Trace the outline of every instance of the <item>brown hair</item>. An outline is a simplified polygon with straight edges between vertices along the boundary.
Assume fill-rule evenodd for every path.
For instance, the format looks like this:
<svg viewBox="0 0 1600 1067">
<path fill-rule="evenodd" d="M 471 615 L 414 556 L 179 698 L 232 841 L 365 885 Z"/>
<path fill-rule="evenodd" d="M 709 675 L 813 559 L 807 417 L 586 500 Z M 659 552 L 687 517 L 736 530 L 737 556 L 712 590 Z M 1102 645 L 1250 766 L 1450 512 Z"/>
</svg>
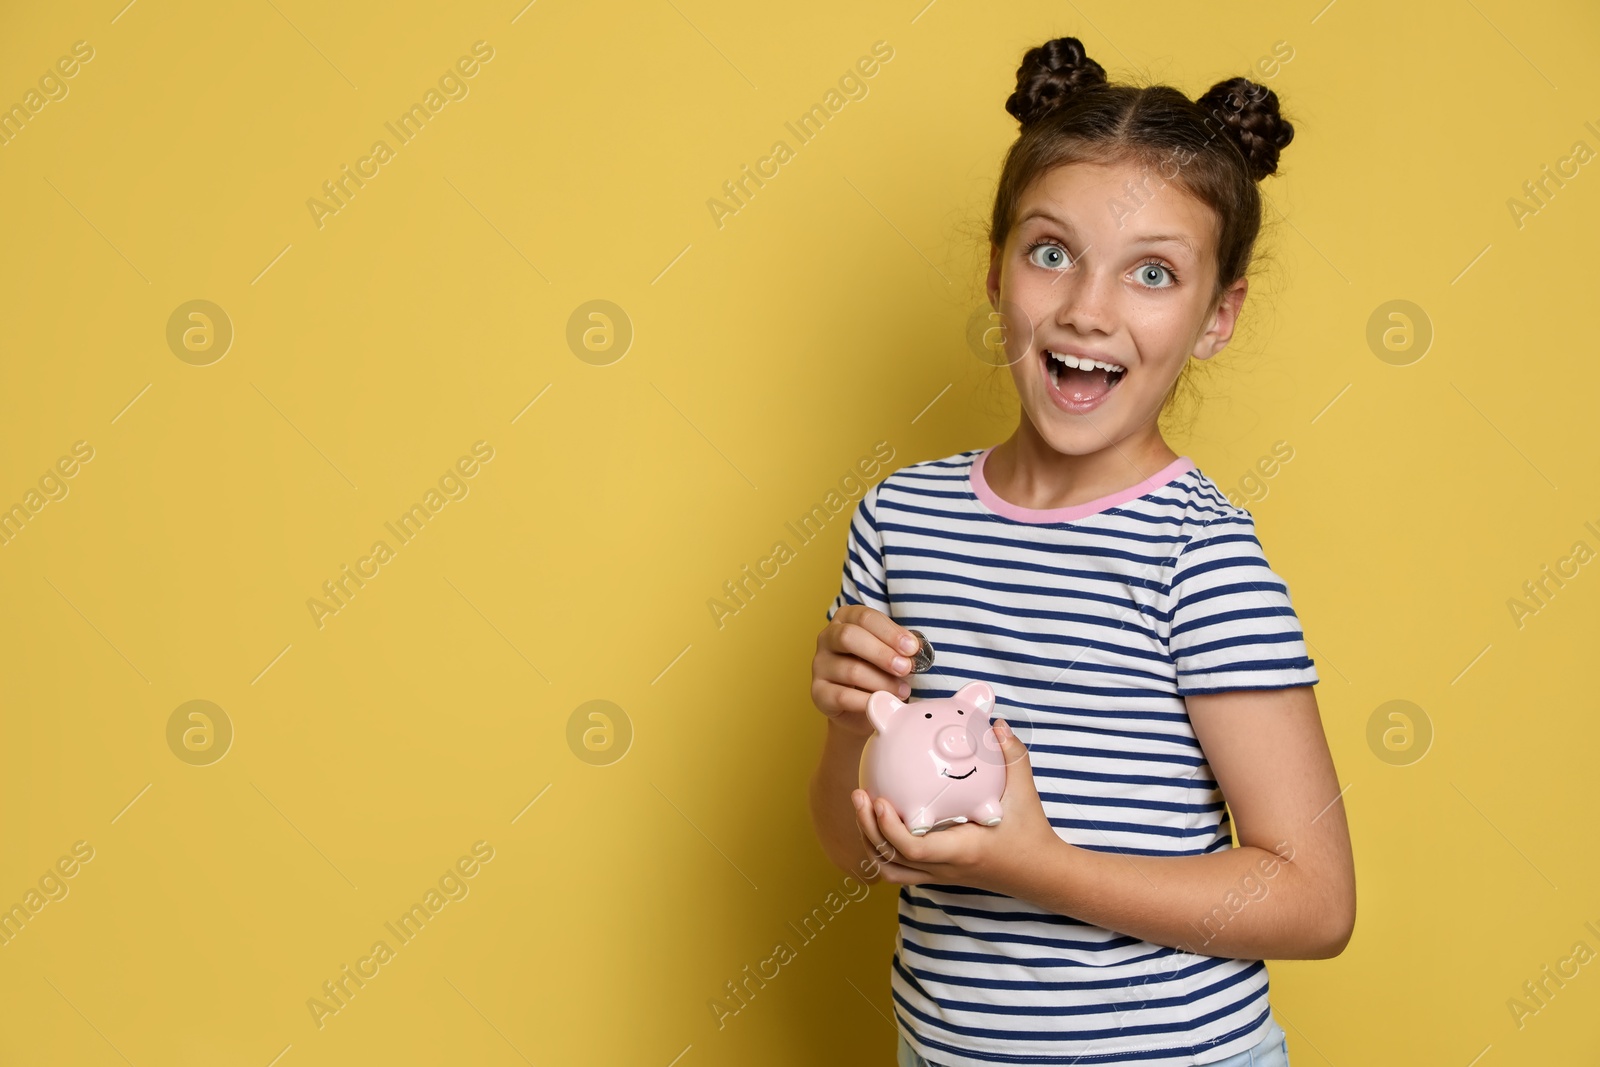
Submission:
<svg viewBox="0 0 1600 1067">
<path fill-rule="evenodd" d="M 1247 272 L 1261 224 L 1261 203 L 1256 182 L 1276 172 L 1280 152 L 1293 138 L 1294 128 L 1279 112 L 1278 98 L 1270 89 L 1240 76 L 1218 82 L 1194 102 L 1170 86 L 1113 85 L 1075 37 L 1061 37 L 1027 51 L 1017 72 L 1016 87 L 1004 107 L 1021 125 L 1020 134 L 1007 153 L 998 184 L 990 226 L 990 244 L 1003 248 L 1013 225 L 1019 201 L 1034 180 L 1060 164 L 1078 162 L 1143 164 L 1214 210 L 1218 218 L 1217 281 L 1212 301 Z"/>
</svg>

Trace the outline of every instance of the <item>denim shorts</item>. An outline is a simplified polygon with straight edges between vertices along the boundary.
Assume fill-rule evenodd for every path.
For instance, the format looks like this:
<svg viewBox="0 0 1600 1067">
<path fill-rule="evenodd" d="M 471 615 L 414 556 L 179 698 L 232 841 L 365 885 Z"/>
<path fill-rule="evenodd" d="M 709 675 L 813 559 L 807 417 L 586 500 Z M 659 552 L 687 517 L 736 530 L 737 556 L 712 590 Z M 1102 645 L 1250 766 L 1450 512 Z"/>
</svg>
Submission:
<svg viewBox="0 0 1600 1067">
<path fill-rule="evenodd" d="M 1268 1033 L 1256 1046 L 1219 1061 L 1214 1061 L 1204 1067 L 1289 1067 L 1286 1035 L 1275 1019 L 1271 1019 Z M 943 1067 L 936 1061 L 929 1061 L 918 1055 L 902 1034 L 899 1038 L 897 1057 L 897 1067 Z"/>
</svg>

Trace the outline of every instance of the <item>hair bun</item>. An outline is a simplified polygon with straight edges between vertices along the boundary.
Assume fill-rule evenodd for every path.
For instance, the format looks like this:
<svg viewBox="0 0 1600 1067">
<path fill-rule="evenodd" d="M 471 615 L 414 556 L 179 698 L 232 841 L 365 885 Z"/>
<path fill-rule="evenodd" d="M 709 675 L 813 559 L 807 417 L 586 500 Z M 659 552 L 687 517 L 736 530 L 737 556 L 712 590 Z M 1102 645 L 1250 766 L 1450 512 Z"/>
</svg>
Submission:
<svg viewBox="0 0 1600 1067">
<path fill-rule="evenodd" d="M 1235 77 L 1217 83 L 1195 102 L 1209 116 L 1216 119 L 1241 151 L 1252 179 L 1257 181 L 1276 172 L 1281 150 L 1293 140 L 1293 126 L 1280 114 L 1278 97 L 1271 89 L 1242 77 Z"/>
<path fill-rule="evenodd" d="M 1080 41 L 1073 37 L 1061 37 L 1027 50 L 1017 72 L 1016 89 L 1006 101 L 1004 108 L 1026 128 L 1057 108 L 1074 93 L 1107 84 L 1106 74 L 1101 65 L 1087 56 Z"/>
</svg>

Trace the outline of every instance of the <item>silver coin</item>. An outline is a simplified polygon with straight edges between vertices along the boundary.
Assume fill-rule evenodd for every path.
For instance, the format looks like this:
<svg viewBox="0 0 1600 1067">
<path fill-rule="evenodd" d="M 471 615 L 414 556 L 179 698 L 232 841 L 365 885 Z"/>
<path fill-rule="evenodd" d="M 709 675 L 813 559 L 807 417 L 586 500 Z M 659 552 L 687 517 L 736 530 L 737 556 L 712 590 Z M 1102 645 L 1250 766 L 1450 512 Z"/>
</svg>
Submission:
<svg viewBox="0 0 1600 1067">
<path fill-rule="evenodd" d="M 919 631 L 913 629 L 908 631 L 919 639 L 919 647 L 913 658 L 912 673 L 925 673 L 932 669 L 935 661 L 935 655 L 933 647 L 926 637 Z"/>
</svg>

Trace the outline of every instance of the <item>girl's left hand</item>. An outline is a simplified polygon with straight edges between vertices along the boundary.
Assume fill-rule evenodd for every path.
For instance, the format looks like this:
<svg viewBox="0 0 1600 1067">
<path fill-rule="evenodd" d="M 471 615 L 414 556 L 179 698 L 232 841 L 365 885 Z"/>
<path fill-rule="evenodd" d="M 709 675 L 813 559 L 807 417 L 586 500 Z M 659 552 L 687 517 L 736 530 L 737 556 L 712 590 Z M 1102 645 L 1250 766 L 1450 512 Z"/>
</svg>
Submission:
<svg viewBox="0 0 1600 1067">
<path fill-rule="evenodd" d="M 993 724 L 1006 764 L 1006 782 L 1001 800 L 1002 822 L 992 827 L 970 822 L 951 826 L 919 836 L 912 834 L 887 799 L 869 797 L 864 789 L 851 792 L 859 827 L 866 844 L 876 855 L 883 880 L 896 884 L 940 883 L 966 885 L 1017 897 L 1030 869 L 1036 870 L 1045 851 L 1065 844 L 1048 821 L 1037 792 L 1027 750 L 1002 718 Z"/>
</svg>

